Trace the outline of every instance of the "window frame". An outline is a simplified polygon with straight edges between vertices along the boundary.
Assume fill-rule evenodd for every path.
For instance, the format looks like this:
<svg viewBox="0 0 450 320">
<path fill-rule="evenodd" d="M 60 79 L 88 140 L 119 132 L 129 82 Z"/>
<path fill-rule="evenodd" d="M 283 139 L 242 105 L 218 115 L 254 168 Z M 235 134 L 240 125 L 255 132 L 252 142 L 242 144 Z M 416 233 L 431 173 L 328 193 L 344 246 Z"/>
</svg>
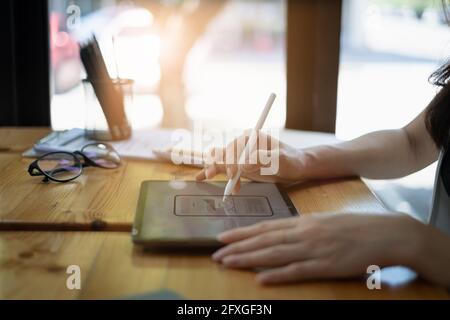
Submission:
<svg viewBox="0 0 450 320">
<path fill-rule="evenodd" d="M 287 93 L 286 128 L 334 133 L 336 128 L 336 119 L 341 27 L 342 0 L 287 0 L 287 53 Z"/>
<path fill-rule="evenodd" d="M 50 126 L 50 113 L 49 40 L 48 7 L 47 0 L 27 0 L 23 1 L 11 0 L 3 0 L 2 5 L 3 10 L 0 11 L 0 33 L 4 45 L 0 53 L 0 66 L 3 71 L 0 80 L 0 126 Z"/>
</svg>

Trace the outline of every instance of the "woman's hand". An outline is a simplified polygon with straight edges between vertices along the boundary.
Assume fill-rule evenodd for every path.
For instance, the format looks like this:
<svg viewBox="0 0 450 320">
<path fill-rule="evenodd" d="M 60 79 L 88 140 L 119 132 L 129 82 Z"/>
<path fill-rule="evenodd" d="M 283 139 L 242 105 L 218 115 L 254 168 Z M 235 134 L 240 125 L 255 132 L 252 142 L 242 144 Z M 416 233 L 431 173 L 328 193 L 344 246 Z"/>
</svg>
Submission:
<svg viewBox="0 0 450 320">
<path fill-rule="evenodd" d="M 426 226 L 406 215 L 356 214 L 317 214 L 263 222 L 252 226 L 236 229 L 220 234 L 218 239 L 227 245 L 219 250 L 213 255 L 213 259 L 229 268 L 264 269 L 257 276 L 257 280 L 264 284 L 273 284 L 309 280 L 355 277 L 365 274 L 369 265 L 385 266 L 390 265 L 402 265 L 419 268 L 418 260 L 423 252 L 424 245 L 423 236 Z"/>
<path fill-rule="evenodd" d="M 229 178 L 232 178 L 236 172 L 239 165 L 241 169 L 241 176 L 255 181 L 266 182 L 275 182 L 286 183 L 299 181 L 302 177 L 305 167 L 303 153 L 299 150 L 293 148 L 259 131 L 255 148 L 250 153 L 247 159 L 254 159 L 253 163 L 248 161 L 244 164 L 238 164 L 238 158 L 249 138 L 249 134 L 246 134 L 234 140 L 224 149 L 212 149 L 208 155 L 210 164 L 197 174 L 196 179 L 199 181 L 212 178 L 219 173 L 226 173 Z M 271 174 L 266 175 L 261 173 L 261 169 L 268 168 L 273 164 L 272 161 L 278 161 L 277 170 Z M 234 192 L 239 192 L 240 185 L 239 181 Z"/>
</svg>

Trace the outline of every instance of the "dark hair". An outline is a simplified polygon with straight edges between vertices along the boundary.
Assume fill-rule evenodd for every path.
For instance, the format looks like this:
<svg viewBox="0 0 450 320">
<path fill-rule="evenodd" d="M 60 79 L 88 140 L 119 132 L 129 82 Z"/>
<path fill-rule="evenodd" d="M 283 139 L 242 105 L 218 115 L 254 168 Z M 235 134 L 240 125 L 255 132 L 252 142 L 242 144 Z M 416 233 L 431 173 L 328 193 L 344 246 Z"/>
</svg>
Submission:
<svg viewBox="0 0 450 320">
<path fill-rule="evenodd" d="M 427 108 L 425 121 L 427 129 L 436 145 L 440 148 L 447 148 L 450 136 L 450 59 L 433 73 L 429 78 L 429 82 L 441 88 L 440 92 L 436 96 L 431 102 Z M 450 25 L 450 12 L 448 0 L 442 0 L 444 14 L 447 21 Z"/>
<path fill-rule="evenodd" d="M 450 64 L 447 63 L 434 72 L 430 78 L 431 83 L 442 88 L 427 107 L 425 121 L 426 127 L 437 147 L 442 148 L 446 148 L 449 139 L 450 129 L 450 84 L 448 84 L 450 77 Z"/>
<path fill-rule="evenodd" d="M 441 89 L 428 106 L 427 109 L 425 119 L 425 124 L 430 135 L 437 147 L 446 149 L 449 143 L 450 131 L 450 59 L 447 62 L 434 72 L 431 75 L 428 80 L 431 83 L 436 86 L 441 87 Z M 450 25 L 450 12 L 448 0 L 442 0 L 442 4 L 445 18 Z"/>
</svg>

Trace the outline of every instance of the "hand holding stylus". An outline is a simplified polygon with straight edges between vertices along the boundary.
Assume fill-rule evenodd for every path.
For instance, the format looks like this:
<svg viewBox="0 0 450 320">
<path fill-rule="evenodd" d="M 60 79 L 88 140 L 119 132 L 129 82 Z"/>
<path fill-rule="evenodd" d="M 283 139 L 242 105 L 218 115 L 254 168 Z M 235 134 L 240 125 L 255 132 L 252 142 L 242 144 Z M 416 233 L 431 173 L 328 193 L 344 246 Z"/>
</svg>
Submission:
<svg viewBox="0 0 450 320">
<path fill-rule="evenodd" d="M 271 108 L 276 97 L 276 96 L 273 92 L 269 97 L 267 102 L 259 118 L 253 131 L 252 131 L 247 143 L 239 156 L 237 172 L 235 174 L 228 182 L 225 188 L 223 200 L 225 202 L 226 200 L 232 193 L 235 188 L 237 183 L 240 178 L 241 174 L 241 169 L 239 165 L 245 163 L 246 154 L 248 154 L 253 150 L 257 140 L 258 133 L 262 128 Z"/>
<path fill-rule="evenodd" d="M 211 179 L 219 173 L 226 173 L 230 180 L 227 190 L 227 197 L 233 192 L 236 193 L 240 190 L 240 176 L 254 181 L 276 183 L 291 183 L 299 181 L 303 179 L 306 171 L 303 151 L 292 147 L 267 134 L 258 130 L 255 130 L 233 140 L 226 148 L 216 148 L 209 151 L 208 157 L 214 160 L 212 163 L 204 167 L 196 176 L 196 181 L 203 181 L 207 179 Z M 270 156 L 271 159 L 277 159 L 278 163 L 278 170 L 269 175 L 262 173 L 262 169 L 270 167 L 273 163 L 261 163 L 261 156 L 266 158 Z M 266 117 L 270 107 L 266 107 L 260 120 L 262 124 Z M 252 159 L 256 159 L 256 163 L 245 163 L 244 160 L 247 155 Z M 270 105 L 275 97 L 272 94 L 267 104 Z M 243 141 L 247 142 L 245 144 L 241 143 Z"/>
</svg>

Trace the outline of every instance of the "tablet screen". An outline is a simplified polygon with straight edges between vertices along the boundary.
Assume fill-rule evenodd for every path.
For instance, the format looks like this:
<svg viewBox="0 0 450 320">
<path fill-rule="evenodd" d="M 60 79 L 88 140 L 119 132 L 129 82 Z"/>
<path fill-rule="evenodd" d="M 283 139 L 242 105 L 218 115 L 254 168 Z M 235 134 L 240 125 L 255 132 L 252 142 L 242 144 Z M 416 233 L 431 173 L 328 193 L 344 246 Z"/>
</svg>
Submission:
<svg viewBox="0 0 450 320">
<path fill-rule="evenodd" d="M 198 246 L 202 244 L 218 244 L 215 237 L 221 232 L 238 227 L 247 226 L 268 219 L 288 218 L 299 214 L 285 193 L 277 185 L 270 183 L 242 183 L 241 189 L 238 195 L 231 196 L 224 202 L 222 201 L 226 182 L 213 182 L 209 183 L 190 181 L 146 181 L 142 183 L 133 230 L 133 239 L 136 243 L 140 243 L 149 246 Z"/>
<path fill-rule="evenodd" d="M 204 195 L 177 195 L 175 198 L 175 203 L 174 214 L 181 216 L 271 216 L 273 213 L 267 198 L 262 196 L 229 196 L 225 202 L 222 201 L 223 195 L 214 196 Z"/>
</svg>

